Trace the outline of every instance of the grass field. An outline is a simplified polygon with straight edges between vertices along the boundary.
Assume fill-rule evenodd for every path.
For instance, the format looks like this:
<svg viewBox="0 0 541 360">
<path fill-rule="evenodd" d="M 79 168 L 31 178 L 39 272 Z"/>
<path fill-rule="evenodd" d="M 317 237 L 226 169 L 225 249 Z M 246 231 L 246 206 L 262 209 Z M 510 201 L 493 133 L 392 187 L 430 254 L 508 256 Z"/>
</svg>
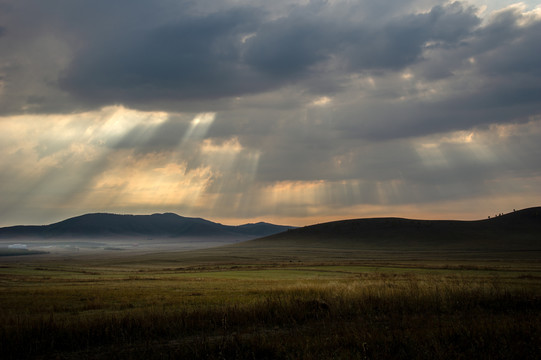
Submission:
<svg viewBox="0 0 541 360">
<path fill-rule="evenodd" d="M 368 261 L 352 258 L 327 261 L 307 261 L 316 256 L 305 251 L 294 255 L 290 248 L 290 260 L 277 261 L 277 254 L 261 255 L 235 252 L 226 257 L 223 248 L 212 251 L 154 254 L 103 259 L 93 258 L 72 260 L 23 257 L 0 263 L 0 344 L 2 359 L 38 358 L 73 359 L 88 358 L 153 359 L 171 358 L 216 359 L 450 359 L 538 359 L 541 353 L 541 270 L 539 262 L 531 257 L 523 261 L 489 258 L 444 260 L 421 254 L 382 253 Z"/>
</svg>

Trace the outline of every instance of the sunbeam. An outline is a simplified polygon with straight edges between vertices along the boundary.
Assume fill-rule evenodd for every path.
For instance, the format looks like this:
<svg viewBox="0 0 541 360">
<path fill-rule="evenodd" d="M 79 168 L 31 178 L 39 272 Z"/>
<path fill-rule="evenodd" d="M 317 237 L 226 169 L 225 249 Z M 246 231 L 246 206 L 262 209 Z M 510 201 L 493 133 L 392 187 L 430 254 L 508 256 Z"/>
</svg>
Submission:
<svg viewBox="0 0 541 360">
<path fill-rule="evenodd" d="M 182 143 L 189 141 L 198 141 L 203 139 L 212 125 L 216 117 L 216 113 L 202 113 L 195 116 L 190 125 L 183 138 Z"/>
<path fill-rule="evenodd" d="M 495 204 L 513 201 L 512 208 L 523 208 L 541 196 L 541 62 L 541 7 L 534 1 L 497 0 L 377 2 L 329 1 L 261 2 L 255 7 L 247 1 L 210 1 L 182 3 L 166 0 L 142 1 L 133 6 L 116 6 L 106 2 L 86 2 L 80 6 L 64 6 L 62 1 L 7 0 L 0 21 L 0 223 L 36 222 L 89 212 L 174 212 L 184 215 L 226 219 L 255 218 L 294 219 L 299 223 L 338 214 L 354 217 L 369 210 L 396 214 L 395 209 L 449 214 L 444 205 L 464 204 L 463 212 L 482 215 Z"/>
</svg>

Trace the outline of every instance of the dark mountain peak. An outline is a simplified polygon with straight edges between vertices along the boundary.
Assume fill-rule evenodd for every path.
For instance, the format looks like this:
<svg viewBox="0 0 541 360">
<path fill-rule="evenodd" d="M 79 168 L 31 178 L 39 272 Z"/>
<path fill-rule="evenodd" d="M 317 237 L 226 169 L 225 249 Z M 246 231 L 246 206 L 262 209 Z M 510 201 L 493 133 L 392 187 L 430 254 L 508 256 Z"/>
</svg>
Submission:
<svg viewBox="0 0 541 360">
<path fill-rule="evenodd" d="M 184 218 L 184 217 L 174 213 L 168 212 L 164 212 L 166 213 L 155 213 L 149 216 L 156 217 L 173 218 Z M 146 215 L 141 215 L 144 216 Z"/>
</svg>

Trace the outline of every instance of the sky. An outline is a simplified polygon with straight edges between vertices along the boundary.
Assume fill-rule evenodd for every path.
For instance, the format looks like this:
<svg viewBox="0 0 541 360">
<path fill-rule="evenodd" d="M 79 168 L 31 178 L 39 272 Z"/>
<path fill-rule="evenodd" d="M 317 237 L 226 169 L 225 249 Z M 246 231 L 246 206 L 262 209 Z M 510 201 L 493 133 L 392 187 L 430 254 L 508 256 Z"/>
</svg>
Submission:
<svg viewBox="0 0 541 360">
<path fill-rule="evenodd" d="M 264 221 L 298 226 L 339 219 L 388 216 L 431 219 L 477 219 L 541 204 L 541 3 L 481 0 L 462 2 L 419 0 L 151 0 L 0 0 L 0 226 L 50 223 L 90 212 L 141 214 L 169 212 L 231 224 Z"/>
</svg>

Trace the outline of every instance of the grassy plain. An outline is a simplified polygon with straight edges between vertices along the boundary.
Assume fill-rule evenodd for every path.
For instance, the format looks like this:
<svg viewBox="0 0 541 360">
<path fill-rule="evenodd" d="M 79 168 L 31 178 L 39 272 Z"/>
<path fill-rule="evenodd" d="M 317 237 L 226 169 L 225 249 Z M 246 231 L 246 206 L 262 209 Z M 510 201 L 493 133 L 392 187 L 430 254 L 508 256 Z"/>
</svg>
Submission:
<svg viewBox="0 0 541 360">
<path fill-rule="evenodd" d="M 187 252 L 170 252 L 136 255 L 112 255 L 108 257 L 63 257 L 31 256 L 3 258 L 0 264 L 0 352 L 5 359 L 44 358 L 67 359 L 95 358 L 142 359 L 184 358 L 197 359 L 469 359 L 538 359 L 541 353 L 541 265 L 537 252 L 491 253 L 380 251 L 364 251 L 296 248 L 280 249 L 234 246 Z"/>
</svg>

